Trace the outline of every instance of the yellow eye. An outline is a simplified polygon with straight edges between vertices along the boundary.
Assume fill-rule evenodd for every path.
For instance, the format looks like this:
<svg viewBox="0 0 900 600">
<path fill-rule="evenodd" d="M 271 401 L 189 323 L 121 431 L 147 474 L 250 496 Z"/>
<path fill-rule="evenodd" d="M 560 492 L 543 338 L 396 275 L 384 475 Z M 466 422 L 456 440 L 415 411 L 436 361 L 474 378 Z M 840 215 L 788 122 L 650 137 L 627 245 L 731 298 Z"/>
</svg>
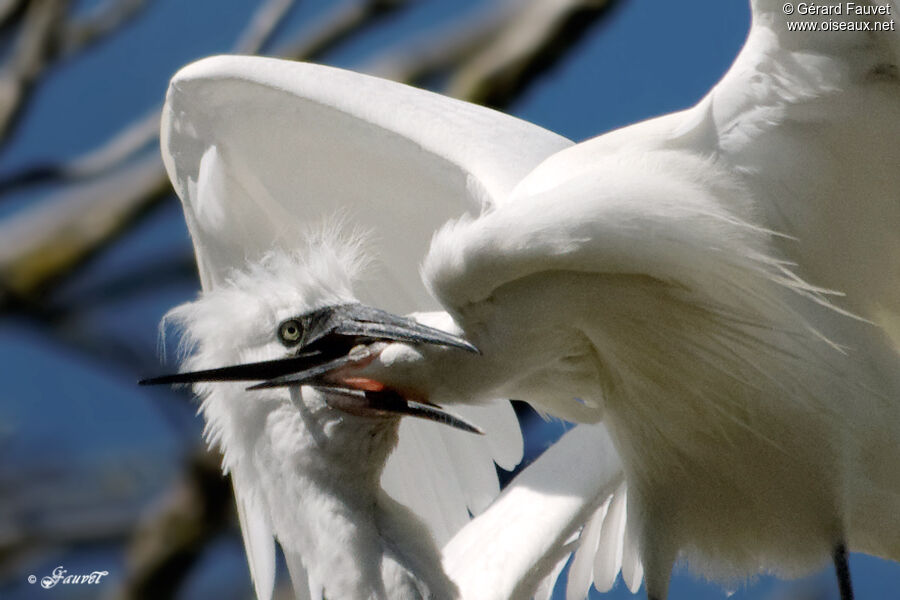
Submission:
<svg viewBox="0 0 900 600">
<path fill-rule="evenodd" d="M 303 329 L 299 321 L 292 319 L 282 323 L 279 328 L 279 337 L 282 343 L 286 345 L 294 345 L 299 342 L 302 336 Z"/>
</svg>

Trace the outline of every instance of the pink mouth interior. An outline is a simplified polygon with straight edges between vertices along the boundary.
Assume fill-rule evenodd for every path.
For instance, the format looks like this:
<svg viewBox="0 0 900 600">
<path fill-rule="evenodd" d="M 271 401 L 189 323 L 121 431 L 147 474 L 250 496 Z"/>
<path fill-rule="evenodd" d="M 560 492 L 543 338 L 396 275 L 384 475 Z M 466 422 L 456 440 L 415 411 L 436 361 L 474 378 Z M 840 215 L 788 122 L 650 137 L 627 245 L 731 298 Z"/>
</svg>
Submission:
<svg viewBox="0 0 900 600">
<path fill-rule="evenodd" d="M 370 364 L 381 353 L 376 351 L 371 353 L 357 361 L 343 366 L 327 375 L 328 380 L 348 388 L 374 392 L 380 392 L 384 390 L 386 386 L 382 383 L 376 380 L 364 377 L 356 376 L 356 372 Z"/>
</svg>

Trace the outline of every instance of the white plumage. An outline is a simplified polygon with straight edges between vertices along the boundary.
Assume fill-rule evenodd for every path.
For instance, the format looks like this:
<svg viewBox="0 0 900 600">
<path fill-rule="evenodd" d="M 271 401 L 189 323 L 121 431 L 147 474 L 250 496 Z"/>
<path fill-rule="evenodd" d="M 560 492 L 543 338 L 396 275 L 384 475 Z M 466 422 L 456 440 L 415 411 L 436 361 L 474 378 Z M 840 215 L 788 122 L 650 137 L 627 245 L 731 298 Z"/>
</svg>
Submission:
<svg viewBox="0 0 900 600">
<path fill-rule="evenodd" d="M 424 278 L 464 332 L 483 351 L 485 361 L 463 356 L 455 366 L 433 359 L 434 352 L 391 348 L 382 353 L 383 373 L 369 374 L 442 403 L 453 397 L 474 400 L 482 393 L 524 398 L 548 412 L 583 420 L 581 399 L 610 429 L 623 461 L 629 488 L 629 526 L 640 547 L 651 595 L 664 597 L 672 561 L 683 555 L 694 570 L 720 580 L 739 579 L 763 569 L 791 577 L 818 566 L 845 538 L 852 548 L 886 557 L 900 557 L 896 439 L 900 438 L 896 348 L 888 325 L 897 313 L 897 234 L 900 223 L 900 171 L 894 157 L 900 133 L 900 96 L 895 33 L 793 34 L 787 31 L 780 4 L 757 3 L 750 38 L 732 70 L 697 107 L 621 130 L 556 153 L 528 175 L 508 197 L 479 218 L 454 222 L 438 234 L 425 261 Z M 588 561 L 578 561 L 572 581 L 583 581 Z M 414 365 L 405 355 L 425 353 Z"/>
<path fill-rule="evenodd" d="M 214 291 L 224 284 L 232 271 L 258 262 L 268 251 L 292 252 L 324 218 L 342 220 L 370 232 L 367 248 L 373 258 L 355 289 L 360 299 L 399 311 L 436 306 L 419 281 L 418 266 L 434 231 L 445 220 L 479 204 L 483 194 L 504 195 L 525 172 L 550 153 L 572 144 L 559 136 L 513 118 L 422 91 L 325 67 L 243 57 L 222 57 L 203 61 L 180 71 L 171 84 L 162 126 L 163 157 L 184 206 L 204 289 Z M 515 417 L 508 403 L 482 407 L 460 407 L 459 411 L 488 432 L 483 440 L 427 422 L 407 420 L 400 424 L 399 445 L 384 470 L 383 485 L 394 497 L 421 515 L 440 545 L 499 492 L 492 460 L 509 469 L 521 460 L 522 443 Z M 259 597 L 267 598 L 274 580 L 274 532 L 257 497 L 265 492 L 252 478 L 236 492 L 248 557 Z M 494 134 L 462 145 L 457 141 L 491 123 Z M 250 338 L 233 334 L 227 348 L 238 348 Z M 263 328 L 262 323 L 245 318 L 225 322 Z M 374 145 L 357 143 L 368 134 L 379 137 Z M 315 306 L 315 297 L 306 297 L 303 306 Z M 298 308 L 289 301 L 282 304 L 283 311 Z M 500 153 L 499 148 L 516 147 L 515 153 Z M 210 357 L 209 366 L 227 356 Z M 277 321 L 259 334 L 269 334 Z"/>
<path fill-rule="evenodd" d="M 399 418 L 375 419 L 332 409 L 325 394 L 308 387 L 248 392 L 244 383 L 197 383 L 208 443 L 223 449 L 223 468 L 232 475 L 242 530 L 258 597 L 271 597 L 275 569 L 273 535 L 279 539 L 299 597 L 346 599 L 361 598 L 450 598 L 456 593 L 442 570 L 434 538 L 411 512 L 384 493 L 379 481 L 388 455 L 397 443 Z M 199 299 L 172 310 L 166 319 L 181 326 L 189 356 L 182 366 L 191 370 L 277 358 L 285 353 L 272 327 L 296 312 L 353 300 L 350 281 L 364 263 L 353 240 L 338 240 L 330 233 L 309 236 L 307 245 L 292 254 L 273 252 L 243 271 L 233 270 L 222 284 L 203 293 Z M 437 506 L 452 513 L 454 496 Z"/>
<path fill-rule="evenodd" d="M 594 425 L 580 427 L 444 548 L 444 566 L 467 598 L 523 597 L 542 590 L 584 523 L 569 579 L 569 597 L 582 597 L 591 581 L 606 589 L 620 569 L 631 587 L 645 574 L 649 596 L 664 599 L 672 563 L 680 556 L 697 572 L 725 582 L 763 571 L 794 577 L 816 567 L 841 547 L 900 559 L 900 513 L 898 364 L 900 232 L 900 44 L 896 32 L 789 32 L 780 3 L 762 0 L 753 3 L 753 26 L 744 49 L 722 81 L 697 106 L 572 146 L 560 137 L 503 115 L 387 82 L 323 67 L 235 57 L 208 59 L 183 70 L 171 83 L 163 129 L 164 156 L 188 217 L 205 288 L 221 287 L 229 270 L 296 247 L 303 224 L 342 207 L 346 219 L 373 229 L 380 266 L 366 270 L 359 298 L 391 310 L 434 309 L 414 274 L 424 256 L 423 280 L 448 313 L 420 318 L 464 333 L 484 354 L 478 357 L 450 349 L 392 344 L 360 372 L 400 392 L 440 403 L 486 403 L 497 397 L 519 397 L 552 414 Z M 276 508 L 259 503 L 267 484 L 251 480 L 243 497 L 242 525 L 258 592 L 264 596 L 271 580 L 270 535 L 292 535 L 270 522 Z M 440 474 L 456 473 L 469 491 L 454 482 L 437 495 L 479 510 L 490 495 L 487 473 L 457 467 L 466 450 L 448 452 Z M 486 429 L 496 422 L 509 442 L 482 449 L 480 465 L 490 453 L 509 465 L 519 452 L 508 412 L 484 419 Z M 583 481 L 562 466 L 604 451 L 606 463 Z M 426 467 L 396 481 L 416 487 L 436 473 Z M 436 530 L 448 536 L 465 520 L 457 517 Z M 304 287 L 301 307 L 323 306 L 328 298 L 310 300 Z M 509 571 L 493 568 L 490 557 L 506 555 Z M 444 226 L 424 251 L 439 224 L 468 210 L 470 214 Z"/>
</svg>

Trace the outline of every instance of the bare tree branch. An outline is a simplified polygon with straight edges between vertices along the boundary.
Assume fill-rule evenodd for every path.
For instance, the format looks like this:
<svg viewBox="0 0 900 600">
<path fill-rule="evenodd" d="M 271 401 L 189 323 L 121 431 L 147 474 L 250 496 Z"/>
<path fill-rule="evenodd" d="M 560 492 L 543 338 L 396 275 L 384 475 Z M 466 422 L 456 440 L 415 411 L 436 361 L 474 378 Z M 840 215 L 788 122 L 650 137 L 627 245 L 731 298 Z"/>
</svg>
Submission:
<svg viewBox="0 0 900 600">
<path fill-rule="evenodd" d="M 70 56 L 90 45 L 121 29 L 122 25 L 129 21 L 141 11 L 146 5 L 146 0 L 108 0 L 93 11 L 89 16 L 79 20 L 72 20 L 67 22 L 60 33 L 59 51 L 62 56 Z"/>
<path fill-rule="evenodd" d="M 120 166 L 126 161 L 158 139 L 161 108 L 156 106 L 144 116 L 128 125 L 100 146 L 72 160 L 60 163 L 37 164 L 0 178 L 0 196 L 28 185 L 77 181 L 101 175 Z M 265 47 L 295 4 L 297 0 L 268 0 L 254 14 L 235 46 L 235 52 L 253 54 Z M 138 0 L 124 0 L 124 4 L 134 3 Z M 294 51 L 304 51 L 299 45 Z M 297 59 L 305 57 L 298 54 Z M 326 39 L 325 46 L 330 47 Z"/>
<path fill-rule="evenodd" d="M 99 147 L 89 151 L 67 162 L 39 164 L 21 170 L 0 179 L 0 197 L 14 190 L 33 184 L 73 182 L 101 175 L 119 166 L 158 139 L 161 112 L 158 106 L 142 117 L 132 122 Z"/>
<path fill-rule="evenodd" d="M 21 300 L 36 296 L 63 275 L 69 272 L 128 228 L 140 214 L 169 193 L 169 184 L 163 166 L 157 156 L 152 155 L 99 180 L 86 183 L 64 191 L 23 214 L 13 216 L 0 223 L 0 278 L 7 294 L 11 294 Z"/>
<path fill-rule="evenodd" d="M 25 0 L 0 0 L 0 30 L 4 29 L 19 18 L 24 11 L 25 4 Z"/>
<path fill-rule="evenodd" d="M 395 11 L 408 6 L 411 0 L 369 0 L 357 1 L 353 0 L 340 5 L 321 21 L 316 23 L 309 29 L 301 33 L 296 40 L 277 50 L 276 55 L 297 60 L 315 60 L 328 51 L 365 29 L 372 26 Z"/>
<path fill-rule="evenodd" d="M 7 62 L 0 69 L 0 145 L 9 140 L 9 134 L 25 100 L 30 94 L 34 85 L 56 51 L 59 32 L 64 22 L 67 4 L 64 0 L 32 0 L 29 4 L 12 53 Z"/>
<path fill-rule="evenodd" d="M 100 146 L 70 161 L 34 165 L 0 178 L 0 197 L 20 188 L 37 184 L 74 182 L 102 175 L 118 167 L 155 141 L 158 137 L 161 108 L 156 107 L 139 119 L 131 123 Z M 363 28 L 370 26 L 389 12 L 405 5 L 409 0 L 378 0 L 361 3 L 356 2 L 343 6 L 326 17 L 324 22 L 312 28 L 312 34 L 298 36 L 296 41 L 275 53 L 296 60 L 309 60 L 334 47 Z M 264 48 L 297 0 L 268 0 L 257 11 L 235 47 L 235 52 L 252 54 Z M 138 0 L 124 0 L 124 5 Z"/>
<path fill-rule="evenodd" d="M 63 192 L 23 215 L 16 215 L 0 225 L 0 300 L 22 302 L 35 297 L 61 276 L 70 273 L 87 259 L 126 231 L 137 218 L 169 194 L 170 186 L 162 164 L 156 153 L 112 172 L 102 178 Z M 133 153 L 157 137 L 160 110 L 156 109 L 115 136 L 99 149 L 61 167 L 47 167 L 19 176 L 18 183 L 42 177 L 76 177 L 105 171 L 128 159 Z M 271 0 L 262 5 L 241 37 L 248 50 L 254 50 L 252 46 L 265 44 L 287 13 L 293 0 Z M 8 186 L 18 182 L 7 179 Z"/>
<path fill-rule="evenodd" d="M 169 493 L 158 510 L 149 515 L 139 527 L 131 544 L 128 573 L 116 597 L 123 600 L 155 600 L 161 598 L 174 598 L 183 581 L 211 539 L 224 532 L 233 521 L 233 497 L 229 480 L 221 475 L 221 455 L 198 451 L 190 460 L 184 477 Z"/>
<path fill-rule="evenodd" d="M 505 2 L 498 5 L 491 5 L 486 9 L 479 10 L 436 31 L 428 31 L 409 42 L 388 50 L 384 55 L 377 57 L 364 66 L 365 72 L 385 78 L 409 84 L 419 84 L 426 80 L 450 73 L 486 46 L 506 25 L 514 11 L 521 9 L 521 4 L 517 2 Z"/>
<path fill-rule="evenodd" d="M 127 21 L 137 14 L 147 0 L 110 0 L 91 16 L 81 21 L 71 22 L 67 21 L 68 0 L 32 0 L 25 4 L 25 10 L 14 47 L 9 58 L 0 69 L 0 147 L 7 142 L 14 127 L 35 86 L 45 71 L 63 56 L 70 56 L 119 29 Z M 13 0 L 9 0 L 0 4 L 0 25 L 5 27 L 15 15 L 22 4 Z M 21 181 L 33 181 L 42 170 L 46 174 L 47 169 L 37 169 L 17 178 Z"/>
<path fill-rule="evenodd" d="M 526 87 L 561 59 L 616 2 L 612 0 L 560 0 L 553 2 L 532 0 L 509 22 L 492 42 L 460 68 L 453 78 L 448 90 L 451 95 L 496 108 L 506 107 L 523 92 Z"/>
<path fill-rule="evenodd" d="M 381 76 L 412 84 L 421 84 L 436 77 L 450 76 L 447 91 L 450 95 L 497 108 L 506 107 L 543 73 L 564 56 L 594 24 L 607 15 L 616 0 L 530 0 L 530 2 L 509 2 L 499 8 L 492 6 L 440 32 L 391 52 L 373 62 L 367 70 Z"/>
<path fill-rule="evenodd" d="M 256 54 L 263 48 L 296 3 L 296 0 L 268 0 L 256 11 L 247 27 L 235 45 L 235 52 L 243 54 Z"/>
</svg>

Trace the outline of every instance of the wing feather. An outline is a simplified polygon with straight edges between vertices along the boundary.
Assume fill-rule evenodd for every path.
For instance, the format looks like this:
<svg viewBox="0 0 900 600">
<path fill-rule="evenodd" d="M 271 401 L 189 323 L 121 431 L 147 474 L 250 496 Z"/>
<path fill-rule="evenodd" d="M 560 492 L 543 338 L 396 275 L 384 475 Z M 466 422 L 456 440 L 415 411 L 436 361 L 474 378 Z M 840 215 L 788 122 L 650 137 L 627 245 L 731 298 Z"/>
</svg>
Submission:
<svg viewBox="0 0 900 600">
<path fill-rule="evenodd" d="M 622 567 L 623 547 L 626 521 L 625 492 L 626 487 L 623 481 L 612 497 L 602 523 L 602 529 L 597 544 L 597 550 L 594 560 L 594 587 L 601 592 L 606 592 L 611 589 Z"/>
<path fill-rule="evenodd" d="M 536 589 L 534 596 L 534 600 L 551 600 L 556 583 L 563 570 L 564 570 L 569 559 L 569 555 L 566 555 L 554 566 L 549 575 L 542 580 Z"/>
<path fill-rule="evenodd" d="M 205 290 L 224 282 L 230 271 L 274 249 L 292 249 L 309 228 L 340 213 L 348 227 L 370 231 L 370 251 L 377 261 L 358 291 L 361 300 L 398 313 L 437 307 L 419 278 L 418 268 L 435 230 L 444 222 L 468 212 L 475 214 L 506 196 L 518 181 L 544 158 L 572 143 L 553 133 L 501 113 L 395 83 L 334 68 L 254 57 L 223 56 L 204 59 L 181 70 L 172 80 L 163 114 L 161 141 L 164 162 L 183 204 Z M 507 402 L 489 408 L 464 410 L 491 435 L 480 441 L 413 419 L 403 423 L 400 446 L 387 465 L 383 482 L 386 490 L 428 522 L 438 540 L 446 540 L 499 492 L 492 459 L 509 469 L 521 460 L 522 440 L 514 414 Z M 260 599 L 270 592 L 275 564 L 269 549 L 273 532 L 265 526 L 265 508 L 246 499 L 238 503 L 248 556 Z"/>
<path fill-rule="evenodd" d="M 394 499 L 408 507 L 425 522 L 437 543 L 446 540 L 469 520 L 463 482 L 458 479 L 448 447 L 441 436 L 440 424 L 425 423 L 426 427 L 416 426 L 421 424 L 407 419 L 401 425 L 398 445 L 387 464 L 381 480 L 383 487 Z"/>
<path fill-rule="evenodd" d="M 593 577 L 593 567 L 594 557 L 597 552 L 604 519 L 608 505 L 608 501 L 600 506 L 585 526 L 578 539 L 578 548 L 574 555 L 568 574 L 566 593 L 567 600 L 581 600 L 587 597 Z"/>
<path fill-rule="evenodd" d="M 641 561 L 638 549 L 631 534 L 626 527 L 626 530 L 623 545 L 623 556 L 621 573 L 628 589 L 633 593 L 637 593 L 641 585 L 643 578 L 643 565 Z"/>
<path fill-rule="evenodd" d="M 606 429 L 601 425 L 579 425 L 564 436 L 514 479 L 488 509 L 461 529 L 443 549 L 443 564 L 449 576 L 459 586 L 461 598 L 486 600 L 531 597 L 539 591 L 545 592 L 554 586 L 548 578 L 573 549 L 570 539 L 595 514 L 596 510 L 623 482 L 621 463 Z"/>
<path fill-rule="evenodd" d="M 246 554 L 254 587 L 258 600 L 270 600 L 274 591 L 275 575 L 275 542 L 273 532 L 268 521 L 268 511 L 262 504 L 262 498 L 256 493 L 256 487 L 244 484 L 248 478 L 240 469 L 233 469 L 232 474 L 238 516 Z"/>
<path fill-rule="evenodd" d="M 218 219 L 196 219 L 190 229 L 202 262 L 201 275 L 205 285 L 221 280 L 235 266 L 277 247 L 292 247 L 304 227 L 342 210 L 352 223 L 374 231 L 373 253 L 385 267 L 362 288 L 362 299 L 398 313 L 437 307 L 419 280 L 418 265 L 437 226 L 466 212 L 480 213 L 483 206 L 506 196 L 513 186 L 543 159 L 572 142 L 539 127 L 495 111 L 389 81 L 329 67 L 256 57 L 222 56 L 201 60 L 182 69 L 171 82 L 163 115 L 162 142 L 164 163 L 187 211 L 214 211 Z M 215 206 L 196 207 L 189 188 L 198 179 L 202 156 L 215 145 L 234 185 L 220 190 Z"/>
</svg>

